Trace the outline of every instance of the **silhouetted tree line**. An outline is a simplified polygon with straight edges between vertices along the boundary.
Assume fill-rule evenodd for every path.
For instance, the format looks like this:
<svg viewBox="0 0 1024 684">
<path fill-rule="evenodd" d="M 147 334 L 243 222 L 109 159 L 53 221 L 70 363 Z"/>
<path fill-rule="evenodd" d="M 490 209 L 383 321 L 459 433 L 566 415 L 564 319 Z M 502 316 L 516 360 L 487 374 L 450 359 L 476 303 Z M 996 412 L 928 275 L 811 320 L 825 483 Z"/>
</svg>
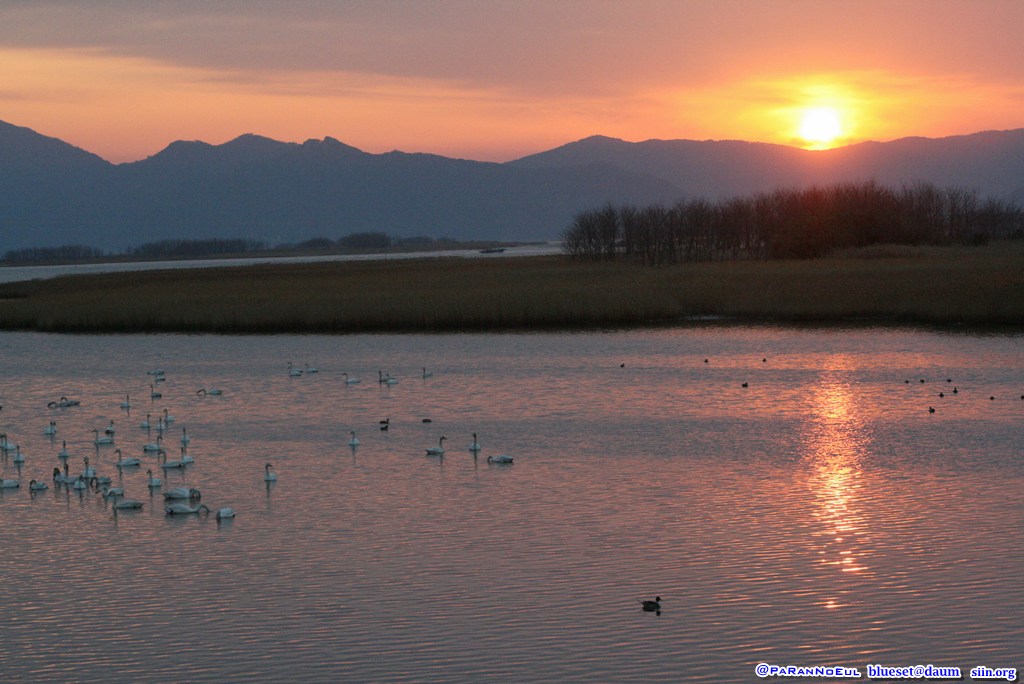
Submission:
<svg viewBox="0 0 1024 684">
<path fill-rule="evenodd" d="M 356 252 L 395 249 L 413 250 L 448 249 L 457 247 L 462 243 L 449 237 L 434 238 L 426 236 L 392 237 L 380 232 L 359 232 L 343 236 L 337 240 L 324 237 L 317 237 L 296 243 L 287 243 L 269 247 L 264 242 L 243 239 L 165 240 L 146 243 L 126 250 L 123 254 L 130 257 L 144 259 L 196 258 L 209 256 L 251 254 L 270 251 L 279 252 L 306 252 L 315 251 L 331 253 Z M 59 247 L 43 247 L 12 250 L 5 253 L 2 260 L 7 263 L 25 263 L 55 261 L 70 262 L 118 255 L 90 247 L 78 245 L 67 245 Z"/>
<path fill-rule="evenodd" d="M 696 261 L 780 258 L 814 258 L 839 248 L 861 247 L 875 244 L 938 245 L 983 243 L 993 238 L 1024 238 L 1024 213 L 1018 206 L 995 199 L 981 199 L 975 191 L 921 184 L 893 189 L 871 181 L 801 189 L 786 189 L 714 202 L 701 199 L 681 201 L 670 207 L 659 205 L 644 207 L 608 205 L 579 213 L 562 235 L 563 248 L 569 255 L 589 259 L 632 258 L 652 265 Z"/>
<path fill-rule="evenodd" d="M 10 263 L 25 263 L 55 261 L 70 261 L 95 258 L 104 256 L 104 252 L 100 249 L 79 245 L 66 245 L 57 247 L 42 247 L 11 250 L 4 253 L 3 261 Z"/>
<path fill-rule="evenodd" d="M 153 258 L 168 258 L 197 257 L 213 255 L 234 254 L 266 250 L 266 246 L 263 242 L 244 239 L 233 239 L 175 240 L 165 240 L 147 243 L 129 249 L 127 253 L 132 257 Z"/>
</svg>

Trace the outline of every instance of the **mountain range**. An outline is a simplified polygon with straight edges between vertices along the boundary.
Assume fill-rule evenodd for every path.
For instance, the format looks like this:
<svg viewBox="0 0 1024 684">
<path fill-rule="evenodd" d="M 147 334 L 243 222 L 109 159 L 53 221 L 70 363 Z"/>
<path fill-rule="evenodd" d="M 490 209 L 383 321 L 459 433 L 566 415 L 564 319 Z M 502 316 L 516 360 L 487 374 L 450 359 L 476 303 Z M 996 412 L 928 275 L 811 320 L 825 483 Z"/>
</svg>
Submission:
<svg viewBox="0 0 1024 684">
<path fill-rule="evenodd" d="M 27 128 L 0 122 L 0 253 L 13 249 L 79 244 L 116 252 L 148 242 L 167 239 L 247 238 L 275 245 L 322 237 L 334 239 L 355 232 L 382 232 L 392 236 L 521 241 L 557 239 L 578 212 L 612 202 L 645 205 L 700 197 L 715 199 L 777 189 L 872 179 L 887 185 L 924 182 L 968 189 L 1017 204 L 1024 204 L 1024 130 L 994 131 L 938 139 L 908 138 L 883 143 L 867 142 L 820 152 L 781 145 L 735 141 L 652 140 L 634 143 L 598 135 L 502 164 L 395 151 L 383 154 L 366 153 L 332 138 L 288 144 L 248 133 L 221 145 L 180 141 L 141 161 L 119 164 Z"/>
</svg>

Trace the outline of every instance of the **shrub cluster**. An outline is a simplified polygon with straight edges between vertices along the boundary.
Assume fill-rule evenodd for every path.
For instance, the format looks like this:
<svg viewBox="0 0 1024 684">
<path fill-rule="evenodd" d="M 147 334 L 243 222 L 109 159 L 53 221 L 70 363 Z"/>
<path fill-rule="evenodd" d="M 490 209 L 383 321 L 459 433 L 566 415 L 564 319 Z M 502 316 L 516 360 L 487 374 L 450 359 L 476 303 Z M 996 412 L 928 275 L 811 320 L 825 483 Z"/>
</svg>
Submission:
<svg viewBox="0 0 1024 684">
<path fill-rule="evenodd" d="M 265 250 L 267 246 L 262 242 L 243 239 L 206 239 L 204 240 L 165 240 L 143 244 L 128 250 L 128 254 L 134 257 L 151 258 L 155 259 L 164 258 L 196 257 L 212 255 L 235 254 Z"/>
<path fill-rule="evenodd" d="M 930 245 L 979 244 L 995 238 L 1024 237 L 1024 214 L 1020 207 L 994 199 L 981 199 L 975 191 L 921 184 L 893 189 L 870 181 L 804 189 L 788 189 L 714 202 L 701 199 L 682 201 L 670 207 L 656 205 L 643 208 L 611 205 L 579 213 L 562 235 L 564 251 L 572 256 L 590 259 L 630 258 L 649 264 L 745 259 L 820 257 L 840 248 L 855 248 L 878 244 Z"/>
</svg>

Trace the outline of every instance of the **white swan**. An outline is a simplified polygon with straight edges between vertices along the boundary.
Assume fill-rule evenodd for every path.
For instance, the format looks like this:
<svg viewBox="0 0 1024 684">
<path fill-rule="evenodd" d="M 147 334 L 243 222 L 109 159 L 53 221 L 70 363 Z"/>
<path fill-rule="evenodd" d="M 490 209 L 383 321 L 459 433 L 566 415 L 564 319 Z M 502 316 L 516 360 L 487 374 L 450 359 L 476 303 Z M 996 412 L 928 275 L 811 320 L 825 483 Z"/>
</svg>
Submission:
<svg viewBox="0 0 1024 684">
<path fill-rule="evenodd" d="M 80 401 L 67 398 L 66 396 L 62 396 L 59 400 L 50 402 L 46 405 L 50 408 L 64 408 L 76 406 L 80 405 Z"/>
<path fill-rule="evenodd" d="M 16 445 L 15 449 L 15 453 L 13 457 L 13 463 L 20 464 L 25 462 L 25 458 L 24 454 L 20 450 L 20 446 Z"/>
<path fill-rule="evenodd" d="M 118 455 L 118 459 L 115 463 L 116 467 L 121 468 L 141 465 L 141 461 L 139 458 L 133 457 L 124 458 L 120 449 L 115 449 L 114 454 Z"/>
<path fill-rule="evenodd" d="M 217 520 L 227 519 L 231 519 L 237 517 L 234 509 L 227 507 L 216 510 L 215 516 Z"/>
<path fill-rule="evenodd" d="M 64 472 L 62 473 L 60 467 L 54 467 L 53 472 L 53 481 L 57 484 L 70 484 L 75 481 L 76 478 L 71 478 L 68 472 L 69 468 L 67 461 L 64 464 Z"/>
<path fill-rule="evenodd" d="M 120 403 L 120 408 L 125 409 L 130 409 L 131 407 L 130 399 L 130 395 L 126 395 L 125 400 Z"/>
<path fill-rule="evenodd" d="M 44 482 L 38 482 L 34 479 L 29 482 L 29 491 L 42 491 L 48 489 L 48 485 Z"/>
<path fill-rule="evenodd" d="M 426 449 L 426 455 L 431 456 L 440 456 L 444 455 L 445 451 L 443 446 L 443 442 L 447 439 L 444 435 L 439 438 L 438 447 L 430 447 Z"/>
<path fill-rule="evenodd" d="M 269 482 L 277 481 L 278 477 L 276 473 L 271 472 L 273 466 L 269 463 L 265 463 L 265 474 L 264 481 Z"/>
<path fill-rule="evenodd" d="M 116 432 L 114 426 L 114 420 L 110 420 L 109 424 L 104 430 L 105 435 L 114 436 Z"/>
<path fill-rule="evenodd" d="M 181 462 L 187 464 L 185 465 L 195 463 L 195 458 L 187 453 L 187 447 L 183 446 L 181 448 Z"/>
<path fill-rule="evenodd" d="M 479 452 L 483 447 L 478 443 L 477 437 L 477 433 L 473 433 L 473 442 L 468 446 L 468 450 L 475 453 Z"/>
<path fill-rule="evenodd" d="M 161 440 L 162 442 L 162 436 L 158 436 L 156 442 L 148 443 L 143 446 L 142 449 L 145 452 L 154 452 L 159 453 L 162 449 Z"/>
<path fill-rule="evenodd" d="M 141 510 L 144 504 L 140 501 L 132 499 L 123 499 L 112 504 L 112 510 Z"/>
<path fill-rule="evenodd" d="M 91 430 L 94 434 L 94 438 L 93 443 L 97 445 L 114 444 L 114 439 L 111 435 L 107 434 L 100 435 L 98 429 Z"/>
<path fill-rule="evenodd" d="M 198 514 L 204 511 L 209 515 L 210 509 L 204 503 L 194 507 L 181 503 L 174 503 L 169 505 L 165 506 L 165 514 L 169 516 L 178 515 L 183 515 Z"/>
<path fill-rule="evenodd" d="M 6 479 L 2 479 L 0 482 L 0 489 L 11 489 L 20 487 L 20 483 L 18 480 Z"/>
<path fill-rule="evenodd" d="M 379 377 L 379 384 L 390 385 L 394 385 L 399 383 L 398 379 L 394 378 L 389 374 L 385 375 L 380 370 L 378 371 Z"/>
<path fill-rule="evenodd" d="M 54 436 L 57 432 L 57 428 L 56 421 L 50 421 L 48 426 L 43 430 L 43 434 L 49 436 Z"/>
<path fill-rule="evenodd" d="M 486 459 L 488 463 L 503 465 L 509 465 L 513 464 L 514 460 L 512 456 L 505 454 L 500 455 L 491 456 Z"/>
<path fill-rule="evenodd" d="M 151 384 L 150 387 L 151 390 L 150 395 L 151 400 L 160 399 L 163 397 L 161 392 L 156 391 L 155 385 Z"/>
<path fill-rule="evenodd" d="M 174 422 L 175 422 L 175 417 L 169 414 L 168 409 L 164 408 L 163 411 L 163 421 L 166 426 Z"/>
<path fill-rule="evenodd" d="M 14 451 L 16 448 L 16 446 L 9 442 L 8 438 L 6 433 L 0 433 L 0 452 Z"/>
<path fill-rule="evenodd" d="M 72 488 L 76 490 L 83 490 L 87 488 L 87 484 L 84 477 L 80 474 L 74 481 Z"/>
<path fill-rule="evenodd" d="M 165 371 L 161 369 L 152 369 L 147 371 L 147 375 L 151 375 L 154 376 L 161 377 L 165 375 Z"/>
<path fill-rule="evenodd" d="M 139 427 L 143 429 L 150 429 L 152 426 L 150 420 L 151 414 L 147 413 L 145 420 L 140 423 Z"/>
<path fill-rule="evenodd" d="M 188 445 L 191 441 L 190 437 L 187 434 L 186 428 L 183 427 L 182 432 L 182 436 L 180 440 L 181 445 L 184 446 Z"/>
<path fill-rule="evenodd" d="M 350 431 L 351 438 L 348 442 L 349 447 L 357 447 L 360 443 L 359 439 L 356 436 L 354 430 Z"/>
<path fill-rule="evenodd" d="M 186 499 L 192 501 L 196 501 L 201 499 L 201 493 L 199 489 L 188 487 L 177 487 L 164 492 L 163 495 L 166 500 Z"/>
<path fill-rule="evenodd" d="M 344 380 L 344 384 L 348 385 L 357 384 L 361 382 L 360 378 L 349 377 L 348 373 L 342 373 Z"/>
<path fill-rule="evenodd" d="M 181 460 L 171 461 L 167 461 L 166 456 L 166 451 L 160 449 L 159 455 L 163 457 L 163 460 L 161 466 L 164 470 L 175 469 L 183 469 L 189 464 Z"/>
<path fill-rule="evenodd" d="M 302 375 L 302 369 L 297 368 L 293 366 L 292 362 L 288 362 L 288 377 L 298 377 Z"/>
<path fill-rule="evenodd" d="M 204 388 L 197 391 L 196 394 L 202 396 L 219 396 L 223 394 L 223 390 L 217 388 L 213 388 L 207 389 Z"/>
<path fill-rule="evenodd" d="M 120 487 L 104 487 L 101 492 L 103 499 L 122 497 L 124 496 L 124 489 Z"/>
<path fill-rule="evenodd" d="M 426 367 L 422 367 L 422 376 L 424 379 L 429 378 L 433 376 L 433 372 L 432 371 L 428 371 Z"/>
<path fill-rule="evenodd" d="M 58 459 L 64 460 L 68 459 L 70 455 L 67 449 L 66 444 L 66 440 L 62 440 L 62 448 L 57 455 Z"/>
<path fill-rule="evenodd" d="M 162 486 L 162 479 L 158 477 L 154 477 L 151 470 L 147 470 L 147 486 L 152 489 L 158 488 Z"/>
<path fill-rule="evenodd" d="M 89 478 L 96 477 L 96 470 L 94 467 L 90 466 L 90 462 L 88 456 L 82 459 L 85 467 L 81 476 L 88 479 Z"/>
<path fill-rule="evenodd" d="M 309 374 L 318 373 L 318 368 L 309 366 L 308 362 L 306 365 L 305 363 L 305 373 Z"/>
</svg>

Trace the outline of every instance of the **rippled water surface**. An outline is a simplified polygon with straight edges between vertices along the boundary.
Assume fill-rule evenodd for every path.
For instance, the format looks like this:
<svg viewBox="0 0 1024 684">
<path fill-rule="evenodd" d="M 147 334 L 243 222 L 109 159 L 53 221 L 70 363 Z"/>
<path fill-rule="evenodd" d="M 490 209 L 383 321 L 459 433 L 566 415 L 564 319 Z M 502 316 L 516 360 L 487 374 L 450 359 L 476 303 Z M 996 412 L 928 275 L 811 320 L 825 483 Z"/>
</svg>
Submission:
<svg viewBox="0 0 1024 684">
<path fill-rule="evenodd" d="M 915 665 L 1021 667 L 1024 590 L 1024 337 L 893 331 L 714 327 L 580 334 L 388 336 L 64 336 L 0 333 L 0 429 L 22 452 L 5 451 L 0 471 L 22 487 L 0 490 L 0 568 L 3 581 L 0 681 L 231 681 L 755 681 L 754 665 Z M 55 486 L 51 478 L 63 440 L 72 476 L 89 462 L 145 508 L 116 514 L 98 493 Z M 237 518 L 165 517 L 161 491 L 147 488 L 147 469 L 164 478 L 163 488 L 195 486 L 209 508 L 233 507 Z M 175 418 L 161 441 L 174 461 L 184 428 L 194 465 L 164 473 L 156 456 L 141 451 L 158 433 L 140 428 L 148 413 L 154 426 L 165 409 Z M 115 445 L 95 447 L 92 438 L 114 420 Z M 118 471 L 114 448 L 144 463 Z M 638 599 L 663 598 L 661 614 L 642 611 Z M 47 409 L 61 395 L 82 401 L 79 407 Z M 320 370 L 289 378 L 287 362 Z M 515 457 L 511 467 L 486 463 L 498 453 Z M 30 478 L 51 483 L 47 491 L 28 492 Z M 443 458 L 424 454 L 445 435 Z M 483 448 L 477 458 L 467 449 L 475 431 Z M 378 369 L 400 380 L 392 386 L 378 384 Z M 167 371 L 150 399 L 154 368 Z M 278 482 L 264 483 L 265 463 L 272 463 Z M 223 396 L 196 395 L 199 388 L 222 388 Z M 52 419 L 59 430 L 52 439 L 42 433 Z M 363 382 L 346 386 L 343 372 Z"/>
</svg>

